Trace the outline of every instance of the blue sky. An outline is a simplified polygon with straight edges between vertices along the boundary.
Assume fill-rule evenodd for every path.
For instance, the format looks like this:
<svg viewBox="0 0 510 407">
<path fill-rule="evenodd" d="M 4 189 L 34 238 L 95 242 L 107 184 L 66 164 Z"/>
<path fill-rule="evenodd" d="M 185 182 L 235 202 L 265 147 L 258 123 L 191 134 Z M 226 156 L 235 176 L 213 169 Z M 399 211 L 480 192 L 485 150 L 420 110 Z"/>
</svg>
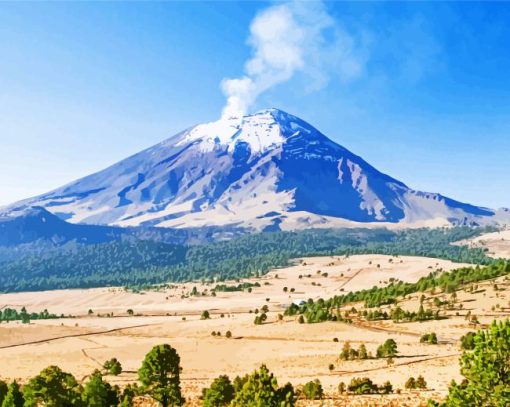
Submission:
<svg viewBox="0 0 510 407">
<path fill-rule="evenodd" d="M 275 4 L 264 2 L 203 2 L 13 3 L 0 3 L 0 205 L 42 193 L 107 166 L 196 123 L 218 119 L 226 101 L 220 85 L 224 79 L 242 77 L 246 62 L 253 56 L 253 47 L 248 41 L 252 19 Z M 324 30 L 320 55 L 286 79 L 269 87 L 248 107 L 251 112 L 267 107 L 278 107 L 302 118 L 379 169 L 417 189 L 438 192 L 460 200 L 492 207 L 510 206 L 510 44 L 510 3 L 404 3 L 325 3 L 324 11 L 337 31 Z M 355 62 L 356 72 L 350 76 L 342 67 L 346 59 Z M 340 50 L 330 44 L 340 40 Z"/>
</svg>

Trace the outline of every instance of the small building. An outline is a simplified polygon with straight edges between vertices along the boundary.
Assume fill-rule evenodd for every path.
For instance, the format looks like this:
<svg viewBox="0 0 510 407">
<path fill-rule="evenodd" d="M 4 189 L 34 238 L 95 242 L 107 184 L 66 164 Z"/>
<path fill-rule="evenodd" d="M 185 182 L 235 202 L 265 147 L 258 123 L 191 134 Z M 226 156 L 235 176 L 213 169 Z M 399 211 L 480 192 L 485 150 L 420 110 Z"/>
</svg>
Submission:
<svg viewBox="0 0 510 407">
<path fill-rule="evenodd" d="M 300 307 L 306 304 L 306 301 L 302 299 L 297 299 L 293 301 L 293 304 L 299 307 Z"/>
</svg>

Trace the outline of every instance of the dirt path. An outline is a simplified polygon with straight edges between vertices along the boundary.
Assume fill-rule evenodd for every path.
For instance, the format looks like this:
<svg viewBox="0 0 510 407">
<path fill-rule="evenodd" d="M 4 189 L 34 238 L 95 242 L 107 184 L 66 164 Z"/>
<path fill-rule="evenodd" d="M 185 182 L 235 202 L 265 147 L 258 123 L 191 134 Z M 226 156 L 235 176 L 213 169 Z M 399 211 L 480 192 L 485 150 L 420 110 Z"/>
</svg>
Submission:
<svg viewBox="0 0 510 407">
<path fill-rule="evenodd" d="M 106 330 L 90 332 L 83 333 L 77 334 L 71 334 L 65 335 L 49 338 L 32 341 L 16 344 L 0 346 L 0 350 L 36 344 L 47 343 L 58 340 L 70 338 L 75 338 L 91 336 L 103 334 L 107 334 L 135 328 L 140 328 L 150 326 L 158 325 L 161 323 L 152 323 L 150 324 L 143 324 L 117 328 Z"/>
<path fill-rule="evenodd" d="M 104 346 L 106 345 L 100 344 L 88 338 L 84 338 L 83 340 L 90 342 L 98 346 L 83 348 L 82 347 L 81 351 L 84 356 L 96 364 L 101 368 L 103 367 L 103 364 L 95 358 L 90 355 L 87 351 L 98 349 L 103 349 L 108 347 Z"/>
</svg>

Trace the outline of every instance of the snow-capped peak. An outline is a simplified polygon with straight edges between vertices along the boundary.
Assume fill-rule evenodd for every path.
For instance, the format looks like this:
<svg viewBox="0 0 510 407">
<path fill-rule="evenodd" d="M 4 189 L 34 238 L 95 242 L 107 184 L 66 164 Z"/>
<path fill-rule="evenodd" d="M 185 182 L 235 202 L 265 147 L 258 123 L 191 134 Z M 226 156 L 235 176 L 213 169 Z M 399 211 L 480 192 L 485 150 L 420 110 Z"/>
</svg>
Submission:
<svg viewBox="0 0 510 407">
<path fill-rule="evenodd" d="M 61 218 L 73 223 L 102 224 L 124 226 L 198 227 L 205 226 L 233 226 L 259 230 L 285 228 L 290 229 L 334 225 L 339 222 L 369 222 L 416 223 L 440 219 L 442 223 L 479 224 L 492 222 L 496 218 L 509 219 L 510 214 L 461 203 L 440 195 L 414 191 L 401 182 L 377 170 L 361 158 L 329 139 L 314 127 L 297 117 L 276 109 L 267 109 L 245 117 L 224 119 L 195 126 L 108 168 L 43 195 L 12 205 L 7 211 L 14 211 L 14 207 L 40 206 Z"/>
<path fill-rule="evenodd" d="M 232 151 L 236 143 L 240 142 L 244 142 L 248 144 L 252 153 L 260 153 L 265 151 L 285 142 L 285 138 L 282 134 L 280 124 L 283 116 L 290 117 L 286 113 L 277 109 L 265 109 L 254 114 L 241 117 L 233 117 L 203 124 L 198 125 L 192 128 L 176 145 L 184 145 L 190 142 L 199 142 L 201 151 L 211 151 L 218 145 L 227 146 L 228 151 Z"/>
</svg>

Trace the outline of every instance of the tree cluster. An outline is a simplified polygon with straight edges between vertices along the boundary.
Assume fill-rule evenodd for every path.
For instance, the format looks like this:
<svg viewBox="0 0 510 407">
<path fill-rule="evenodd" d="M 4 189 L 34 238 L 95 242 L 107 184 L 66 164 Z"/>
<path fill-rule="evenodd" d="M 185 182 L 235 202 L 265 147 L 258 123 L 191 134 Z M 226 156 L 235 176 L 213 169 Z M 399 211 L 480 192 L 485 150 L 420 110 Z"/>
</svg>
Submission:
<svg viewBox="0 0 510 407">
<path fill-rule="evenodd" d="M 389 394 L 393 392 L 393 388 L 392 384 L 388 381 L 381 385 L 380 386 L 372 382 L 372 380 L 366 377 L 361 378 L 352 378 L 350 382 L 346 387 L 345 383 L 341 382 L 338 387 L 340 393 L 349 393 L 357 395 L 370 394 Z"/>
<path fill-rule="evenodd" d="M 57 366 L 50 366 L 44 369 L 36 376 L 32 378 L 21 388 L 15 380 L 9 386 L 0 380 L 0 407 L 34 407 L 38 406 L 59 407 L 71 406 L 84 407 L 111 407 L 115 406 L 128 407 L 133 405 L 133 399 L 137 396 L 147 395 L 157 401 L 164 407 L 179 406 L 184 403 L 180 387 L 180 358 L 176 351 L 168 345 L 157 345 L 145 357 L 138 372 L 140 385 L 128 385 L 122 391 L 117 385 L 113 386 L 103 379 L 103 374 L 97 370 L 92 373 L 83 385 L 79 383 L 72 374 L 63 371 Z M 104 367 L 109 374 L 120 374 L 122 370 L 118 359 L 114 358 L 104 363 Z"/>
</svg>

